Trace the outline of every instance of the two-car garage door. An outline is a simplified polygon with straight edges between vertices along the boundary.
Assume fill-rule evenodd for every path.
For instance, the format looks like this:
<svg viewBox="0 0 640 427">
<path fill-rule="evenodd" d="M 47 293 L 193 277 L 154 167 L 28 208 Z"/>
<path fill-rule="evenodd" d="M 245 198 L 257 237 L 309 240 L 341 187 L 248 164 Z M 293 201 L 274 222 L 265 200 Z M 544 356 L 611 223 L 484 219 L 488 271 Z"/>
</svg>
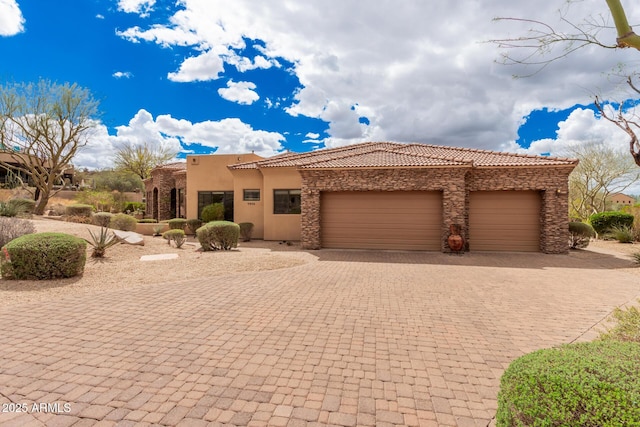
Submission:
<svg viewBox="0 0 640 427">
<path fill-rule="evenodd" d="M 321 193 L 321 246 L 327 248 L 382 249 L 413 250 L 441 250 L 442 211 L 442 198 L 440 192 L 410 191 L 401 191 L 385 192 L 368 191 L 364 192 L 331 192 Z"/>
<path fill-rule="evenodd" d="M 321 198 L 321 246 L 327 248 L 420 250 L 441 251 L 443 221 L 442 192 L 404 191 L 382 192 L 368 191 L 364 192 L 323 192 Z M 540 251 L 540 225 L 541 197 L 538 191 L 476 191 L 469 194 L 469 232 L 468 239 L 470 251 Z"/>
</svg>

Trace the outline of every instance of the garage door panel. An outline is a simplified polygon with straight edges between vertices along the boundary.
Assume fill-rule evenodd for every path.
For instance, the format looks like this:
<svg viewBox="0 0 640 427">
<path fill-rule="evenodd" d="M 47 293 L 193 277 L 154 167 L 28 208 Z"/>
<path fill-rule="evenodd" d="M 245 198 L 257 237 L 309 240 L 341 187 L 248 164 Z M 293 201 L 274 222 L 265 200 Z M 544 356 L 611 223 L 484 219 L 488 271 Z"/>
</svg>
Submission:
<svg viewBox="0 0 640 427">
<path fill-rule="evenodd" d="M 442 207 L 440 192 L 327 192 L 322 194 L 321 203 L 321 232 L 322 246 L 329 248 L 396 249 L 417 250 L 440 250 Z"/>
<path fill-rule="evenodd" d="M 474 251 L 520 251 L 524 252 L 540 250 L 540 223 L 541 201 L 540 193 L 533 191 L 479 191 L 470 193 L 469 206 L 469 250 Z"/>
</svg>

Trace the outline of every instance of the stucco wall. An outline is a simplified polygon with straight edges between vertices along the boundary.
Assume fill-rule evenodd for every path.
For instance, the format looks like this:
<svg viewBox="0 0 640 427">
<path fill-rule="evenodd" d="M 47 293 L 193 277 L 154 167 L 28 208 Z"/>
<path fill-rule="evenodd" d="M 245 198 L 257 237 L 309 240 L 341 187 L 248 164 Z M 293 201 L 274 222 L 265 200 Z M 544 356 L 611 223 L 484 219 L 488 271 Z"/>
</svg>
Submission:
<svg viewBox="0 0 640 427">
<path fill-rule="evenodd" d="M 301 239 L 301 214 L 274 214 L 274 190 L 297 189 L 301 189 L 302 183 L 301 176 L 295 168 L 261 168 L 264 182 L 264 240 L 294 240 L 296 241 Z M 305 197 L 303 193 L 301 200 L 304 202 Z"/>
<path fill-rule="evenodd" d="M 254 161 L 264 159 L 256 154 L 248 153 L 250 154 L 231 154 L 187 156 L 187 174 L 188 178 L 186 207 L 187 213 L 187 218 L 196 218 L 198 210 L 198 191 L 234 191 L 234 186 L 233 175 L 227 166 L 234 164 Z"/>
<path fill-rule="evenodd" d="M 250 222 L 254 224 L 252 238 L 260 239 L 264 238 L 264 217 L 265 195 L 263 185 L 263 178 L 261 172 L 256 169 L 242 169 L 231 171 L 234 179 L 234 218 L 237 223 L 244 222 Z M 243 201 L 243 194 L 245 189 L 256 189 L 260 190 L 260 201 Z"/>
</svg>

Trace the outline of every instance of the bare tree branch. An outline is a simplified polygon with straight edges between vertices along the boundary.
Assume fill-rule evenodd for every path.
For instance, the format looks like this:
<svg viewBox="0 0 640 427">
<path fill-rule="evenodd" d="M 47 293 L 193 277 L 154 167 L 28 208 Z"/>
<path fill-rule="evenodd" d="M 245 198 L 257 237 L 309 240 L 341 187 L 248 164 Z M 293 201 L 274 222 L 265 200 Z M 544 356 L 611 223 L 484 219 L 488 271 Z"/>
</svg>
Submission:
<svg viewBox="0 0 640 427">
<path fill-rule="evenodd" d="M 59 181 L 79 149 L 86 145 L 96 124 L 95 118 L 98 110 L 98 102 L 93 99 L 89 91 L 74 84 L 65 83 L 61 85 L 41 79 L 38 83 L 23 83 L 0 86 L 0 153 L 5 154 L 0 160 L 0 166 L 26 175 L 36 190 L 37 202 L 35 213 L 42 214 L 54 189 L 54 185 Z"/>
</svg>

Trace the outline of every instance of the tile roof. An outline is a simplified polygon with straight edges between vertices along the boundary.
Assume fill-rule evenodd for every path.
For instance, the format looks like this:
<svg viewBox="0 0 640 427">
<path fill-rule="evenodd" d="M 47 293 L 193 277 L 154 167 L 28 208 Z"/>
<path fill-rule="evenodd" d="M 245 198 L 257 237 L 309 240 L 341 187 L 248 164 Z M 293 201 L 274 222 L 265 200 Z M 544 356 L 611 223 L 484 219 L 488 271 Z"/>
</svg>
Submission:
<svg viewBox="0 0 640 427">
<path fill-rule="evenodd" d="M 548 166 L 577 165 L 577 159 L 537 156 L 493 151 L 415 143 L 411 144 L 384 142 L 368 142 L 341 147 L 325 149 L 304 153 L 284 153 L 264 160 L 234 165 L 230 166 L 231 169 L 252 169 L 278 167 L 295 167 L 303 169 L 324 168 L 420 167 L 466 166 L 473 167 L 497 167 Z"/>
</svg>

